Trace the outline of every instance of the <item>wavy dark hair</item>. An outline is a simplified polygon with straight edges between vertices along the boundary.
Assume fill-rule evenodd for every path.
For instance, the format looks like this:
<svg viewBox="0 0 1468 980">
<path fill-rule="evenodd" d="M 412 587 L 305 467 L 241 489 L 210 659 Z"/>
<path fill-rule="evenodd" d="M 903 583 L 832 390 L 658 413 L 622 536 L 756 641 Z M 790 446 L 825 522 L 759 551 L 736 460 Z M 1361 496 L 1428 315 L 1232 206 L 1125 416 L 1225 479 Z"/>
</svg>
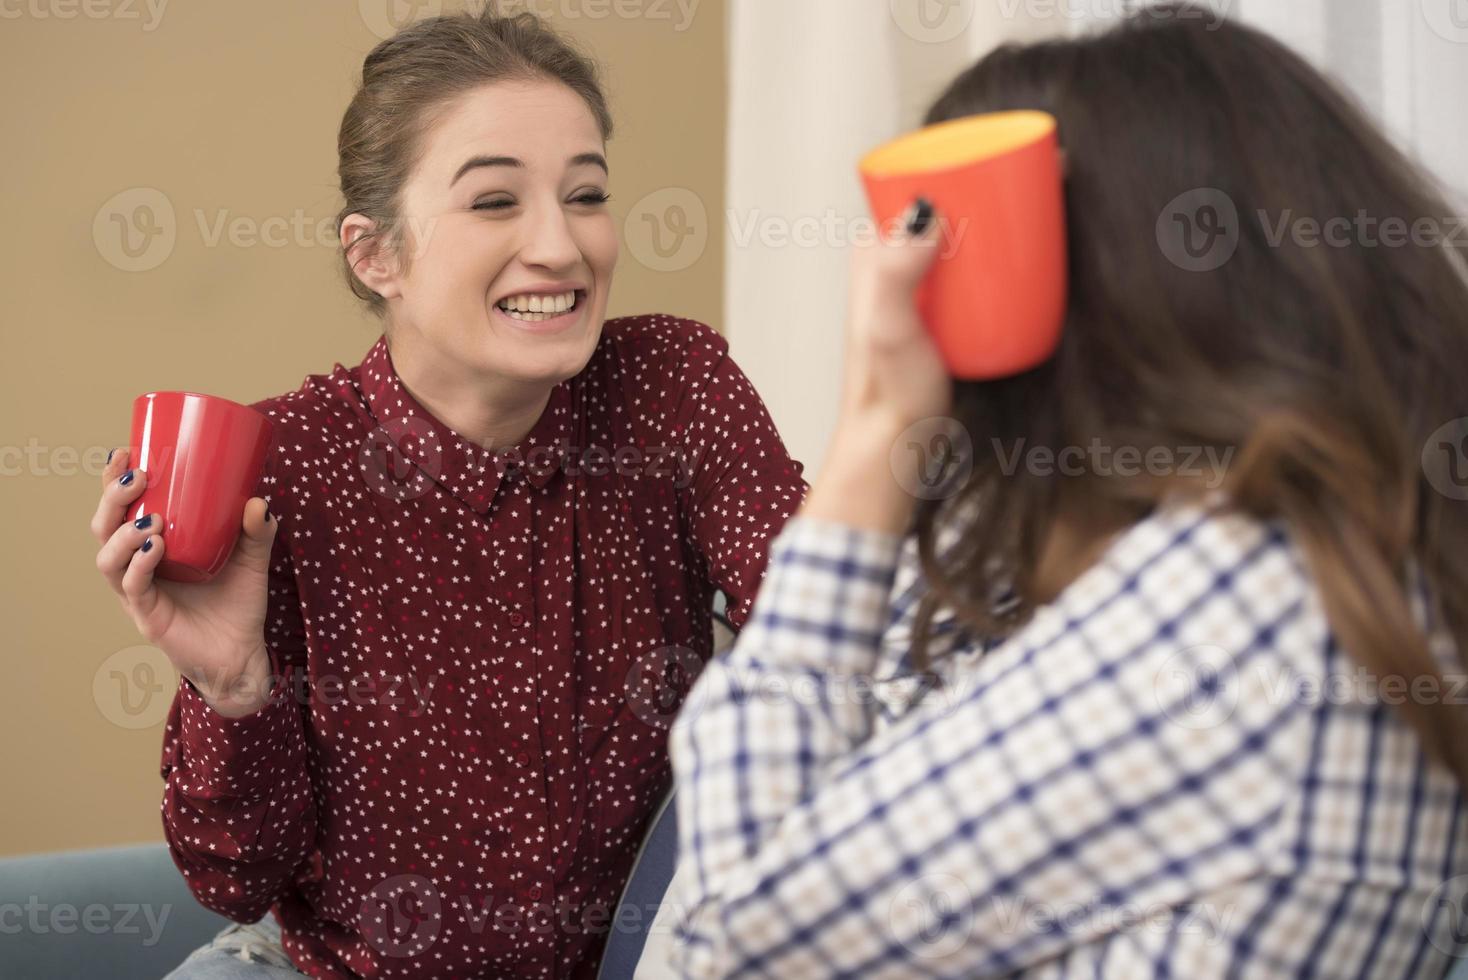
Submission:
<svg viewBox="0 0 1468 980">
<path fill-rule="evenodd" d="M 973 438 L 973 470 L 953 496 L 919 505 L 914 526 L 930 591 L 919 609 L 915 663 L 927 668 L 926 640 L 935 611 L 946 606 L 981 635 L 1006 635 L 1033 613 L 1040 556 L 1053 527 L 1122 526 L 1148 513 L 1167 493 L 1207 493 L 1206 480 L 1187 472 L 1125 477 L 1084 467 L 1074 477 L 1027 471 L 986 447 L 1134 447 L 1137 454 L 1202 446 L 1231 461 L 1219 484 L 1231 506 L 1264 519 L 1283 518 L 1302 549 L 1335 636 L 1356 661 L 1379 678 L 1429 678 L 1448 691 L 1410 604 L 1412 570 L 1421 571 L 1437 621 L 1468 651 L 1468 502 L 1436 491 L 1423 464 L 1430 435 L 1468 415 L 1468 282 L 1460 242 L 1325 245 L 1275 233 L 1254 215 L 1330 218 L 1444 222 L 1450 216 L 1445 189 L 1388 142 L 1355 101 L 1277 40 L 1231 21 L 1206 23 L 1184 2 L 1139 11 L 1101 34 L 999 48 L 956 78 L 926 114 L 928 124 L 989 110 L 1040 109 L 1056 115 L 1066 157 L 1071 297 L 1062 340 L 1051 361 L 1018 377 L 956 384 L 954 415 Z M 1188 192 L 1203 203 L 1237 207 L 1236 248 L 1221 264 L 1199 266 L 1170 246 L 1158 218 Z M 1446 701 L 1408 698 L 1401 708 L 1425 744 L 1468 788 L 1468 711 Z M 959 513 L 974 515 L 940 557 L 937 530 Z M 1012 585 L 1018 604 L 1005 615 L 987 601 Z"/>
</svg>

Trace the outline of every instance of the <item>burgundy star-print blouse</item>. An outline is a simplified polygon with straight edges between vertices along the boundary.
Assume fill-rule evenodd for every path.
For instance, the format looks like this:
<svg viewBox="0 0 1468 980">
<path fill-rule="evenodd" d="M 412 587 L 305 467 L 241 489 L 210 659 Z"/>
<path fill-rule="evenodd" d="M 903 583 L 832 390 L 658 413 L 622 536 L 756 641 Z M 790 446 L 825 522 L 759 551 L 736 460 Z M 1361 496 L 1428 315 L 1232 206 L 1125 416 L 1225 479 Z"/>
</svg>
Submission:
<svg viewBox="0 0 1468 980">
<path fill-rule="evenodd" d="M 486 450 L 467 441 L 427 412 L 401 385 L 382 337 L 358 366 L 307 377 L 299 390 L 254 404 L 275 421 L 274 446 L 259 490 L 280 522 L 271 566 L 266 638 L 278 679 L 268 705 L 236 720 L 217 714 L 182 677 L 164 730 L 162 824 L 175 861 L 200 903 L 236 921 L 253 922 L 273 910 L 288 954 L 301 972 L 319 978 L 593 977 L 609 928 L 628 928 L 615 907 L 649 818 L 671 785 L 665 745 L 678 702 L 711 649 L 713 592 L 724 592 L 732 625 L 743 624 L 764 572 L 767 545 L 804 498 L 802 465 L 790 459 L 761 401 L 712 328 L 672 316 L 639 316 L 608 321 L 586 368 L 555 387 L 544 414 L 519 446 Z"/>
</svg>

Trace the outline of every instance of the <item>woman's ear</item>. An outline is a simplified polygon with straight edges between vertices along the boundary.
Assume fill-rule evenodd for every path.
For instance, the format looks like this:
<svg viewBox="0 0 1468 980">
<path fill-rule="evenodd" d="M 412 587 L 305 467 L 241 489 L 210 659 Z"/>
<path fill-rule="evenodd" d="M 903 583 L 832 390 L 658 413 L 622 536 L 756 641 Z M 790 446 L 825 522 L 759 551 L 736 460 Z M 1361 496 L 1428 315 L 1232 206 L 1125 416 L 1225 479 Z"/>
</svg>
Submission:
<svg viewBox="0 0 1468 980">
<path fill-rule="evenodd" d="M 377 223 L 361 214 L 353 213 L 343 219 L 340 230 L 340 239 L 354 274 L 365 286 L 385 299 L 397 297 L 402 294 L 398 281 L 399 271 L 388 247 L 377 235 Z"/>
</svg>

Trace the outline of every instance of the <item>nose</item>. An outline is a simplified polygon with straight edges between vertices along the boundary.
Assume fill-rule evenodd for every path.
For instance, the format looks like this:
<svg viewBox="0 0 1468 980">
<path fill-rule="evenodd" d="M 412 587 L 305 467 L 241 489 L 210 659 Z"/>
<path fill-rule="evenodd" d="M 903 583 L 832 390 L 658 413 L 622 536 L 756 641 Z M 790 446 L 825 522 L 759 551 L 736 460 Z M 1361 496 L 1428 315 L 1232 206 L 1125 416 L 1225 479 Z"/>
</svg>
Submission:
<svg viewBox="0 0 1468 980">
<path fill-rule="evenodd" d="M 566 215 L 557 202 L 550 202 L 532 210 L 526 217 L 520 251 L 520 258 L 526 265 L 552 270 L 565 270 L 576 266 L 581 258 L 581 251 L 574 237 Z"/>
</svg>

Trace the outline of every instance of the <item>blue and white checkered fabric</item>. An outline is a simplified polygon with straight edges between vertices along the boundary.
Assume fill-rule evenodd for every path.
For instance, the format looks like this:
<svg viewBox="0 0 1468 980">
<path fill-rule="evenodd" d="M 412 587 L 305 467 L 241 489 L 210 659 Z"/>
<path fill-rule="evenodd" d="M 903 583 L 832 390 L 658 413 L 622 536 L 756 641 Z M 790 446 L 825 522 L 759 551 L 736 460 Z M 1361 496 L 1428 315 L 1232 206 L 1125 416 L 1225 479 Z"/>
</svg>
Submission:
<svg viewBox="0 0 1468 980">
<path fill-rule="evenodd" d="M 682 836 L 673 969 L 687 977 L 1123 977 L 1440 977 L 1468 948 L 1468 816 L 1450 772 L 1425 757 L 1384 684 L 1374 684 L 1335 643 L 1298 547 L 1281 526 L 1222 511 L 1215 503 L 1164 507 L 1115 538 L 1102 558 L 1008 639 L 983 647 L 949 620 L 939 623 L 940 686 L 915 685 L 905 655 L 921 584 L 912 541 L 796 516 L 773 543 L 768 573 L 750 619 L 730 654 L 708 665 L 670 736 Z M 1449 681 L 1437 697 L 1465 699 L 1451 641 L 1437 631 L 1433 648 Z"/>
</svg>

